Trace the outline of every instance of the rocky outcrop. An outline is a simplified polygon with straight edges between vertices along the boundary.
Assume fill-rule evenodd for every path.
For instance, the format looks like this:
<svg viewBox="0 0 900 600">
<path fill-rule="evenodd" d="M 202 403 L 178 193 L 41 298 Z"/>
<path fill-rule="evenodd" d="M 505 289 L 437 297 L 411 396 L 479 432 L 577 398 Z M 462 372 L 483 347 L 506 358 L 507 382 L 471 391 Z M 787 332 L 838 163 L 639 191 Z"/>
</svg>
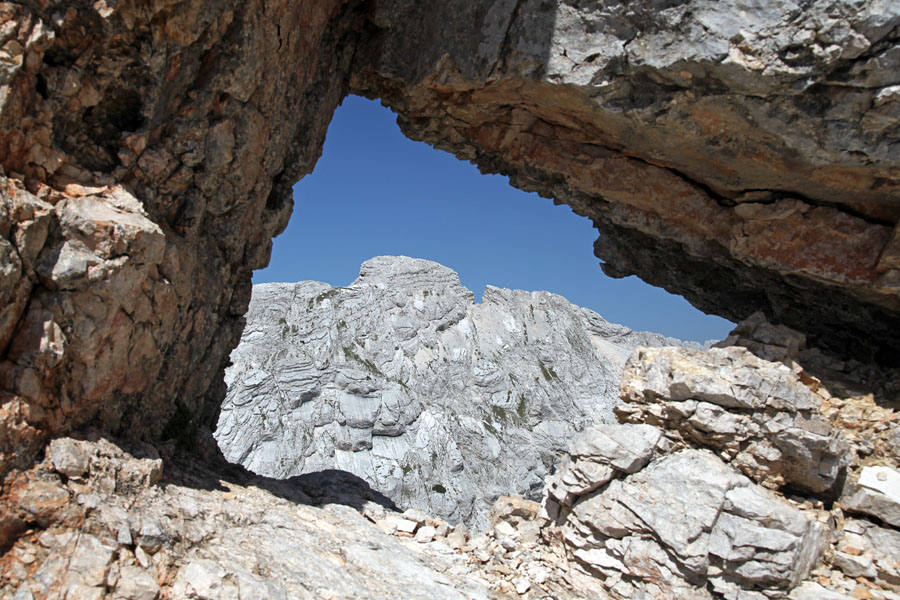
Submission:
<svg viewBox="0 0 900 600">
<path fill-rule="evenodd" d="M 347 91 L 380 97 L 399 113 L 403 130 L 493 172 L 508 173 L 514 185 L 553 197 L 591 218 L 602 234 L 594 249 L 612 276 L 632 273 L 684 295 L 702 309 L 738 320 L 757 310 L 807 333 L 815 343 L 864 360 L 894 361 L 899 308 L 897 281 L 897 43 L 898 10 L 893 2 L 819 4 L 710 2 L 581 4 L 568 2 L 342 2 L 231 4 L 224 2 L 50 2 L 4 4 L 0 85 L 0 164 L 3 178 L 0 217 L 0 365 L 3 399 L 2 468 L 29 465 L 45 437 L 92 424 L 131 438 L 199 440 L 215 421 L 224 389 L 219 376 L 239 336 L 250 293 L 250 272 L 266 264 L 272 236 L 283 229 L 291 209 L 290 185 L 314 165 L 331 112 Z"/>
<path fill-rule="evenodd" d="M 822 399 L 811 391 L 786 365 L 761 360 L 739 347 L 707 351 L 668 351 L 664 349 L 642 349 L 634 355 L 623 378 L 622 404 L 615 409 L 621 422 L 645 423 L 667 429 L 669 438 L 680 442 L 710 448 L 755 481 L 775 490 L 789 484 L 818 494 L 833 489 L 844 473 L 849 459 L 849 445 L 821 410 Z"/>
<path fill-rule="evenodd" d="M 324 469 L 340 469 L 356 474 L 401 505 L 483 529 L 493 500 L 502 495 L 523 495 L 539 500 L 545 477 L 555 466 L 567 440 L 591 423 L 612 420 L 624 361 L 636 346 L 680 344 L 675 340 L 609 323 L 592 311 L 572 305 L 559 295 L 487 287 L 479 305 L 452 270 L 430 261 L 400 257 L 378 257 L 363 263 L 358 280 L 343 288 L 315 282 L 255 285 L 244 334 L 225 376 L 228 388 L 215 436 L 226 458 L 262 475 L 281 478 Z"/>
<path fill-rule="evenodd" d="M 384 598 L 388 597 L 458 599 L 490 598 L 488 581 L 467 569 L 464 561 L 451 551 L 431 552 L 419 544 L 405 545 L 381 532 L 370 520 L 385 516 L 386 509 L 364 484 L 341 481 L 342 495 L 334 497 L 322 481 L 290 484 L 199 470 L 189 465 L 168 463 L 166 475 L 158 454 L 128 452 L 106 440 L 79 440 L 64 438 L 53 441 L 46 460 L 28 480 L 18 481 L 18 510 L 27 528 L 17 546 L 0 560 L 0 598 L 116 598 L 132 600 L 152 600 L 156 598 Z M 314 507 L 310 495 L 318 497 L 323 508 Z"/>
<path fill-rule="evenodd" d="M 482 169 L 510 174 L 513 184 L 569 204 L 592 220 L 601 233 L 594 249 L 607 275 L 635 275 L 684 296 L 701 309 L 739 321 L 760 309 L 772 320 L 806 332 L 814 344 L 859 357 L 870 340 L 882 349 L 881 361 L 896 363 L 898 313 L 898 187 L 896 142 L 898 138 L 898 30 L 900 11 L 894 3 L 706 2 L 533 2 L 442 2 L 439 8 L 397 1 L 379 3 L 372 19 L 383 30 L 359 56 L 352 89 L 385 100 L 397 113 L 404 133 L 477 163 Z"/>
<path fill-rule="evenodd" d="M 739 346 L 705 351 L 669 348 L 636 349 L 622 379 L 622 403 L 615 408 L 621 423 L 590 427 L 571 443 L 560 470 L 548 479 L 542 512 L 559 527 L 568 550 L 581 571 L 597 575 L 612 598 L 793 598 L 894 598 L 900 589 L 893 567 L 900 535 L 895 529 L 899 474 L 890 467 L 892 451 L 861 445 L 827 417 L 827 400 L 832 398 L 821 382 L 798 368 L 759 359 Z M 872 411 L 871 424 L 897 421 L 896 413 Z M 767 336 L 770 346 L 786 347 L 784 336 Z M 863 462 L 880 462 L 883 466 L 861 466 Z M 796 333 L 779 330 L 791 340 Z M 839 500 L 832 506 L 818 499 Z M 869 515 L 871 522 L 854 516 Z"/>
<path fill-rule="evenodd" d="M 209 436 L 225 391 L 221 373 L 239 338 L 251 292 L 251 271 L 267 263 L 271 236 L 283 230 L 291 209 L 291 184 L 313 168 L 333 108 L 348 91 L 381 98 L 399 113 L 403 130 L 490 171 L 509 174 L 514 185 L 552 197 L 591 218 L 601 234 L 594 250 L 612 276 L 636 275 L 685 296 L 702 309 L 737 320 L 757 310 L 804 333 L 814 345 L 869 363 L 897 364 L 898 294 L 898 10 L 896 2 L 686 2 L 452 1 L 436 3 L 340 0 L 247 2 L 47 0 L 0 4 L 0 374 L 0 522 L 11 518 L 13 479 L 26 475 L 49 438 L 93 425 L 106 434 L 158 442 L 175 438 L 196 452 L 216 453 Z"/>
<path fill-rule="evenodd" d="M 0 6 L 3 25 L 0 60 L 0 370 L 3 426 L 0 435 L 0 471 L 29 465 L 40 449 L 43 436 L 91 425 L 135 440 L 179 437 L 190 444 L 214 420 L 221 397 L 221 374 L 230 351 L 238 342 L 249 297 L 251 271 L 267 264 L 271 237 L 283 229 L 291 210 L 290 185 L 314 166 L 331 113 L 343 94 L 358 30 L 354 29 L 354 9 L 337 0 L 302 5 L 288 2 L 232 8 L 228 2 L 79 2 L 5 3 Z"/>
</svg>

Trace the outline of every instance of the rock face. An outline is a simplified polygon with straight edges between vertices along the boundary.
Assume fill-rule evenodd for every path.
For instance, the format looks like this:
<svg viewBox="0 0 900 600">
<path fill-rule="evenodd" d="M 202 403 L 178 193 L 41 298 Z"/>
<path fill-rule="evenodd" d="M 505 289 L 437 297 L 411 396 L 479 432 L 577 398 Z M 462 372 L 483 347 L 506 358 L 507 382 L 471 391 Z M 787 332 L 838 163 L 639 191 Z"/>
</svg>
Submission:
<svg viewBox="0 0 900 600">
<path fill-rule="evenodd" d="M 896 364 L 898 310 L 898 195 L 897 160 L 900 9 L 895 2 L 709 2 L 705 0 L 583 3 L 574 1 L 442 2 L 439 7 L 398 1 L 379 2 L 372 18 L 384 31 L 374 38 L 351 82 L 355 91 L 385 100 L 398 114 L 404 133 L 478 163 L 483 169 L 508 173 L 513 184 L 567 203 L 593 220 L 601 235 L 594 248 L 609 276 L 635 275 L 684 296 L 701 309 L 739 321 L 760 309 L 772 320 L 806 332 L 815 345 L 861 356 L 867 340 L 877 341 L 882 362 Z"/>
<path fill-rule="evenodd" d="M 637 351 L 623 377 L 622 404 L 615 409 L 622 422 L 647 423 L 668 429 L 673 437 L 716 450 L 719 455 L 759 483 L 773 489 L 791 485 L 816 493 L 826 492 L 835 486 L 847 466 L 849 448 L 844 438 L 821 411 L 822 399 L 811 391 L 786 365 L 760 360 L 740 347 L 693 352 L 650 349 Z"/>
<path fill-rule="evenodd" d="M 856 446 L 826 414 L 826 400 L 830 397 L 821 382 L 799 369 L 759 359 L 739 346 L 705 351 L 669 348 L 636 349 L 622 379 L 622 402 L 615 410 L 621 424 L 604 424 L 589 428 L 571 443 L 560 470 L 548 479 L 542 513 L 559 526 L 566 545 L 581 571 L 596 575 L 610 595 L 617 598 L 748 598 L 896 598 L 899 583 L 894 568 L 900 539 L 896 527 L 898 472 L 883 464 L 891 461 L 891 452 Z M 832 499 L 841 497 L 829 512 L 816 496 L 825 493 Z M 846 512 L 872 516 L 886 527 L 861 519 L 850 519 Z M 862 459 L 883 465 L 859 467 Z"/>
<path fill-rule="evenodd" d="M 0 436 L 0 472 L 32 463 L 46 435 L 92 425 L 133 439 L 194 438 L 214 421 L 222 390 L 221 375 L 228 353 L 238 342 L 249 297 L 251 270 L 267 264 L 271 237 L 283 229 L 291 210 L 290 185 L 314 165 L 331 112 L 344 93 L 357 32 L 351 29 L 353 8 L 337 0 L 301 4 L 286 2 L 233 9 L 228 2 L 153 3 L 50 2 L 33 5 L 2 3 L 0 66 L 0 387 L 3 427 Z M 282 66 L 273 69 L 276 54 Z"/>
<path fill-rule="evenodd" d="M 3 27 L 0 63 L 0 369 L 3 398 L 2 470 L 29 466 L 47 437 L 94 423 L 110 433 L 150 440 L 177 437 L 195 445 L 215 423 L 224 390 L 220 375 L 239 337 L 250 294 L 250 273 L 267 262 L 271 236 L 283 230 L 291 209 L 290 185 L 313 167 L 335 104 L 349 91 L 380 98 L 398 112 L 403 131 L 491 171 L 508 173 L 514 185 L 553 197 L 591 218 L 601 234 L 594 250 L 613 276 L 636 274 L 685 296 L 702 309 L 738 320 L 758 310 L 809 335 L 811 342 L 869 361 L 896 362 L 900 319 L 898 211 L 898 8 L 896 2 L 684 2 L 456 1 L 432 3 L 340 1 L 248 3 L 237 7 L 223 2 L 47 2 L 0 4 Z"/>
<path fill-rule="evenodd" d="M 378 257 L 363 263 L 358 280 L 343 289 L 316 282 L 254 285 L 246 329 L 225 376 L 228 389 L 215 435 L 226 458 L 259 474 L 280 478 L 330 468 L 352 471 L 399 504 L 483 529 L 494 498 L 513 493 L 539 499 L 545 478 L 574 434 L 595 421 L 611 422 L 624 360 L 636 346 L 671 345 L 681 342 L 608 323 L 593 311 L 574 306 L 558 295 L 487 288 L 479 305 L 452 270 L 430 261 L 400 257 Z"/>
<path fill-rule="evenodd" d="M 107 434 L 152 441 L 176 439 L 186 448 L 214 453 L 209 436 L 225 391 L 221 373 L 238 341 L 251 294 L 251 270 L 267 264 L 271 236 L 282 230 L 291 210 L 290 186 L 315 165 L 332 110 L 348 91 L 378 97 L 398 112 L 404 131 L 490 171 L 509 174 L 514 185 L 552 197 L 591 218 L 601 234 L 594 249 L 614 277 L 635 274 L 684 296 L 705 310 L 738 320 L 757 310 L 804 333 L 813 344 L 869 363 L 897 364 L 900 323 L 898 206 L 899 4 L 890 0 L 801 3 L 692 0 L 588 3 L 560 0 L 426 2 L 339 0 L 245 2 L 44 0 L 0 3 L 0 471 L 4 478 L 0 523 L 6 523 L 15 479 L 33 467 L 48 439 L 92 425 Z"/>
</svg>

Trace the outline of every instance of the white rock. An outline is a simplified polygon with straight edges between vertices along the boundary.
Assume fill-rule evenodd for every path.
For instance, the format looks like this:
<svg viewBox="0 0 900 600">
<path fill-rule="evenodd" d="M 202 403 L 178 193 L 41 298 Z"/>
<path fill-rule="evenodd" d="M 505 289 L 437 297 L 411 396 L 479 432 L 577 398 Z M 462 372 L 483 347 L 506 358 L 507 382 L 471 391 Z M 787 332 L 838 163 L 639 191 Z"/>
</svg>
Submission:
<svg viewBox="0 0 900 600">
<path fill-rule="evenodd" d="M 132 565 L 127 565 L 122 567 L 113 597 L 116 600 L 155 600 L 160 592 L 156 579 L 152 575 L 142 568 Z"/>
<path fill-rule="evenodd" d="M 231 354 L 232 365 L 226 372 L 227 393 L 215 435 L 226 457 L 260 474 L 280 478 L 327 469 L 339 469 L 355 474 L 404 507 L 414 506 L 447 520 L 487 528 L 489 499 L 512 494 L 538 501 L 545 477 L 576 432 L 594 423 L 612 421 L 621 371 L 633 347 L 679 343 L 655 334 L 633 332 L 550 293 L 507 290 L 488 286 L 479 305 L 452 270 L 432 262 L 404 257 L 378 257 L 363 263 L 358 280 L 342 289 L 315 282 L 255 285 L 241 344 Z M 614 461 L 625 469 L 636 460 L 624 446 Z"/>
<path fill-rule="evenodd" d="M 531 583 L 529 582 L 527 578 L 521 577 L 517 577 L 513 582 L 517 594 L 522 595 L 528 592 L 531 587 Z"/>
<path fill-rule="evenodd" d="M 849 497 L 841 500 L 842 505 L 849 510 L 869 514 L 876 517 L 893 526 L 900 527 L 900 472 L 885 466 L 873 466 L 863 468 L 854 491 Z"/>
<path fill-rule="evenodd" d="M 81 447 L 79 442 L 70 438 L 58 438 L 51 441 L 49 448 L 49 455 L 54 468 L 56 471 L 69 477 L 79 477 L 86 473 L 89 467 L 89 457 Z"/>
<path fill-rule="evenodd" d="M 415 535 L 415 540 L 420 543 L 427 543 L 433 541 L 435 537 L 436 533 L 436 529 L 432 526 L 428 525 L 424 525 L 419 528 Z"/>
<path fill-rule="evenodd" d="M 418 527 L 418 523 L 415 521 L 402 518 L 394 518 L 395 527 L 397 531 L 411 534 L 415 532 L 417 527 Z"/>
<path fill-rule="evenodd" d="M 727 347 L 704 351 L 681 348 L 652 348 L 636 350 L 623 374 L 621 390 L 624 403 L 615 409 L 620 420 L 631 423 L 649 423 L 665 429 L 669 435 L 689 445 L 714 449 L 723 458 L 738 465 L 743 473 L 773 489 L 789 484 L 818 493 L 833 489 L 848 463 L 848 442 L 821 411 L 821 398 L 815 394 L 785 365 L 760 359 L 741 347 Z"/>
</svg>

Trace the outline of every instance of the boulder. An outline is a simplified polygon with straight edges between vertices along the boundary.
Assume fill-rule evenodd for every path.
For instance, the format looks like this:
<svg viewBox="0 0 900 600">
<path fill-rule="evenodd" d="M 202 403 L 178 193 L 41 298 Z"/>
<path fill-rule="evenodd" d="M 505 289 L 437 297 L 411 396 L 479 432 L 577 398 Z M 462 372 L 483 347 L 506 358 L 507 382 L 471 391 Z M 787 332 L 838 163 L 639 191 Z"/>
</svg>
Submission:
<svg viewBox="0 0 900 600">
<path fill-rule="evenodd" d="M 634 594 L 664 590 L 673 598 L 705 597 L 700 589 L 709 585 L 712 589 L 787 591 L 806 578 L 826 546 L 828 530 L 815 512 L 803 511 L 745 477 L 708 451 L 686 449 L 656 458 L 641 470 L 604 483 L 585 493 L 579 485 L 567 491 L 572 505 L 562 505 L 557 499 L 565 483 L 561 479 L 556 488 L 548 488 L 544 503 L 548 513 L 556 515 L 567 545 L 582 568 L 597 574 L 610 590 L 624 581 Z M 592 430 L 585 433 L 586 437 L 597 435 Z"/>
<path fill-rule="evenodd" d="M 764 486 L 774 489 L 789 484 L 818 494 L 832 491 L 849 464 L 849 445 L 841 433 L 822 412 L 822 400 L 786 365 L 762 360 L 742 348 L 732 347 L 705 351 L 660 348 L 636 350 L 623 375 L 621 391 L 623 403 L 615 408 L 617 415 L 623 422 L 652 424 L 664 429 L 667 437 L 684 445 L 714 449 L 721 457 Z"/>
<path fill-rule="evenodd" d="M 849 494 L 841 498 L 841 505 L 849 511 L 864 513 L 875 517 L 892 526 L 900 528 L 900 472 L 890 467 L 884 466 L 869 466 L 862 469 L 855 485 L 850 486 L 851 490 Z"/>
</svg>

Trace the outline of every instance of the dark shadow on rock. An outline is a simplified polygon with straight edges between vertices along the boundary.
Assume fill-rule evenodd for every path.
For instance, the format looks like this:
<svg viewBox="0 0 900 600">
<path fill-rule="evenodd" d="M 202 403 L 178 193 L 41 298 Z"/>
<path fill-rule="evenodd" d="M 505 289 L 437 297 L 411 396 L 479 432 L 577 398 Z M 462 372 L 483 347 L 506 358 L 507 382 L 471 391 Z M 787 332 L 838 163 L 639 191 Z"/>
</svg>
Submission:
<svg viewBox="0 0 900 600">
<path fill-rule="evenodd" d="M 885 408 L 900 410 L 900 368 L 847 358 L 831 352 L 830 348 L 823 349 L 809 344 L 805 335 L 786 326 L 769 322 L 762 313 L 756 313 L 739 323 L 724 341 L 717 343 L 716 347 L 741 346 L 759 358 L 769 361 L 780 362 L 790 367 L 795 363 L 802 368 L 801 379 L 814 391 L 822 384 L 832 396 L 840 398 L 862 397 L 871 394 L 874 402 Z"/>
<path fill-rule="evenodd" d="M 228 491 L 228 483 L 246 487 L 256 487 L 288 501 L 318 507 L 330 504 L 343 504 L 361 512 L 367 503 L 375 503 L 389 510 L 400 511 L 394 502 L 384 494 L 374 489 L 363 479 L 349 472 L 332 469 L 291 477 L 283 480 L 255 474 L 241 466 L 227 463 L 221 455 L 207 458 L 188 453 L 180 453 L 165 462 L 165 472 L 163 484 L 172 484 L 211 491 Z"/>
<path fill-rule="evenodd" d="M 374 489 L 363 479 L 351 473 L 341 470 L 330 469 L 297 476 L 282 480 L 258 476 L 248 484 L 265 489 L 273 494 L 291 501 L 299 493 L 304 495 L 308 500 L 304 503 L 319 506 L 330 504 L 342 504 L 361 511 L 366 503 L 373 502 L 389 510 L 398 511 L 398 508 L 390 498 Z"/>
</svg>

